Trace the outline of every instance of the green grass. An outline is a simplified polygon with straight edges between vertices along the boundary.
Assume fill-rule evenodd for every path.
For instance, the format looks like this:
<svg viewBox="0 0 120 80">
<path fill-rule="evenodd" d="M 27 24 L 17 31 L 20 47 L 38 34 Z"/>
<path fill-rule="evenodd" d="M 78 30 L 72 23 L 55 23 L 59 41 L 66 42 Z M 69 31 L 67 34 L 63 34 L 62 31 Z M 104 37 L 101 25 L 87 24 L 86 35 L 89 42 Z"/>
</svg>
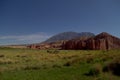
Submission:
<svg viewBox="0 0 120 80">
<path fill-rule="evenodd" d="M 58 50 L 56 54 L 55 52 L 54 54 L 55 50 L 42 50 L 24 49 L 20 49 L 4 48 L 0 48 L 0 80 L 119 80 L 120 78 L 118 75 L 114 75 L 112 72 L 112 70 L 111 66 L 109 66 L 110 63 L 114 63 L 119 62 L 120 56 L 120 50 L 112 50 L 108 51 L 96 50 Z M 109 67 L 111 68 L 109 71 L 105 72 L 103 70 L 106 65 L 107 65 L 108 69 Z"/>
</svg>

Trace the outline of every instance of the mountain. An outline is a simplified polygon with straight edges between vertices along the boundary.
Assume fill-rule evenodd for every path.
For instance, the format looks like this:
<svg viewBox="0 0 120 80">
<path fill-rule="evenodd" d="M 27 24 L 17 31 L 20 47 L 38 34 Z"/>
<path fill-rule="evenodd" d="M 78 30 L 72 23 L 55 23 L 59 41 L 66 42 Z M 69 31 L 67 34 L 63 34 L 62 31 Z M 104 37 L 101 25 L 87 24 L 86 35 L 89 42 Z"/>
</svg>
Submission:
<svg viewBox="0 0 120 80">
<path fill-rule="evenodd" d="M 72 32 L 63 32 L 65 33 L 61 33 L 54 36 L 45 41 L 44 43 L 38 44 L 29 45 L 28 48 L 39 49 L 58 49 L 73 50 L 107 50 L 116 49 L 120 49 L 120 40 L 119 38 L 112 35 L 108 33 L 104 32 L 101 33 L 95 36 L 93 33 L 85 32 L 80 33 Z"/>
<path fill-rule="evenodd" d="M 62 45 L 62 49 L 66 49 L 70 50 L 72 49 L 75 50 L 73 49 L 77 50 L 75 49 L 80 50 L 107 50 L 116 49 L 120 49 L 120 39 L 116 37 L 111 35 L 111 34 L 104 32 L 101 33 L 93 37 L 86 39 L 77 39 L 69 40 L 65 43 Z"/>
<path fill-rule="evenodd" d="M 49 38 L 48 40 L 44 41 L 44 43 L 56 42 L 57 41 L 68 40 L 81 37 L 90 37 L 95 36 L 93 33 L 89 32 L 83 32 L 79 33 L 75 32 L 62 32 L 64 33 L 60 33 Z"/>
<path fill-rule="evenodd" d="M 79 38 L 83 38 L 81 39 L 85 38 L 92 37 L 96 36 L 92 33 L 88 32 L 83 32 L 79 33 L 75 32 L 62 32 L 64 33 L 60 33 L 58 34 L 53 36 L 47 40 L 41 43 L 32 44 L 27 46 L 28 48 L 37 49 L 61 49 L 62 44 L 69 40 Z"/>
</svg>

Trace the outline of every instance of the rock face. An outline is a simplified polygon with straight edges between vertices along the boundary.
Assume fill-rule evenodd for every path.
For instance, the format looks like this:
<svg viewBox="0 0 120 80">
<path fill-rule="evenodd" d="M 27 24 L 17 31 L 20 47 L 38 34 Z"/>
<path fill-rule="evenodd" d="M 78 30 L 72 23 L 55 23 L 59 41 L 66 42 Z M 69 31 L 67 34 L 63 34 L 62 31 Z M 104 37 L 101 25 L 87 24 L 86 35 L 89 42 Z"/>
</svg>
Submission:
<svg viewBox="0 0 120 80">
<path fill-rule="evenodd" d="M 65 43 L 63 43 L 62 48 L 62 49 L 71 50 L 105 50 L 116 49 L 120 49 L 120 39 L 105 32 L 102 33 L 97 35 L 98 36 L 93 37 L 86 39 L 88 38 L 84 39 L 78 39 L 70 40 Z"/>
</svg>

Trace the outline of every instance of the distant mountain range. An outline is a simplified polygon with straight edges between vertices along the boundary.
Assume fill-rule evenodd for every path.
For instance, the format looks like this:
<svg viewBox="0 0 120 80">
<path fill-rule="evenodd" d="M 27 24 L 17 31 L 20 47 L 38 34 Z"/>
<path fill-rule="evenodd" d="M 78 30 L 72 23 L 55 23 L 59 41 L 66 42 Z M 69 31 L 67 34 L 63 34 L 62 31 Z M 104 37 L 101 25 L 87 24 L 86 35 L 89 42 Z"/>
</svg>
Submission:
<svg viewBox="0 0 120 80">
<path fill-rule="evenodd" d="M 82 37 L 92 37 L 96 35 L 90 32 L 80 32 L 82 33 L 73 32 L 69 31 L 71 32 L 65 32 L 57 34 L 51 37 L 42 43 L 49 43 L 59 41 L 65 40 L 69 40 Z"/>
</svg>

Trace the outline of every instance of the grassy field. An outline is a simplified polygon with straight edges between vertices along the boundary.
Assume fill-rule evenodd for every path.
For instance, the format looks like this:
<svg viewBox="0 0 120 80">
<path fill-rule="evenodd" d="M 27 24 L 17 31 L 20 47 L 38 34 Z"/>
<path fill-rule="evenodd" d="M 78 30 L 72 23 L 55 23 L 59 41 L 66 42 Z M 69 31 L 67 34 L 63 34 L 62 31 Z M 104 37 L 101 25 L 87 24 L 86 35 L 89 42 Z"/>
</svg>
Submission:
<svg viewBox="0 0 120 80">
<path fill-rule="evenodd" d="M 100 51 L 102 50 L 40 50 L 24 49 L 20 49 L 4 48 L 0 48 L 0 80 L 120 80 L 120 50 Z"/>
</svg>

